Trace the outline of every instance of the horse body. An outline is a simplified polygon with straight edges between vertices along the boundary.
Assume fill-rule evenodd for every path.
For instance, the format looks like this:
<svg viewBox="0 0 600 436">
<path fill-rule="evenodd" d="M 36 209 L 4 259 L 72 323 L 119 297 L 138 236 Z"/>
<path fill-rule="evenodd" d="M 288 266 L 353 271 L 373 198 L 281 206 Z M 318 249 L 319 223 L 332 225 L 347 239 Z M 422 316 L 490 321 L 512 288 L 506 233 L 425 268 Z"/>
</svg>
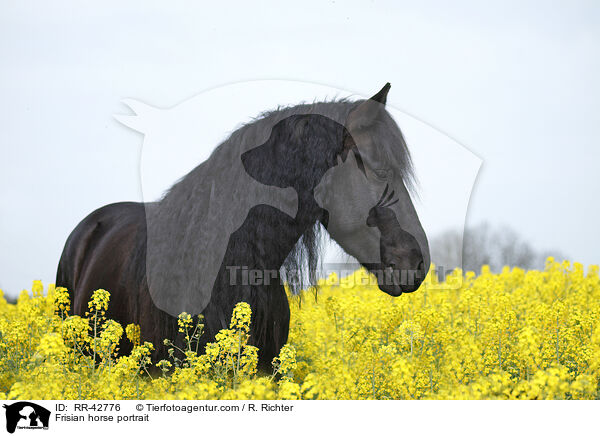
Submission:
<svg viewBox="0 0 600 436">
<path fill-rule="evenodd" d="M 162 343 L 164 338 L 176 339 L 178 331 L 177 318 L 157 308 L 149 296 L 145 267 L 146 235 L 146 219 L 144 203 L 114 203 L 97 210 L 84 219 L 73 231 L 66 244 L 57 272 L 57 285 L 69 288 L 73 305 L 73 313 L 84 316 L 93 291 L 99 288 L 110 290 L 111 299 L 106 316 L 125 325 L 133 323 L 140 325 L 142 340 L 151 341 L 155 346 L 153 356 L 154 362 L 167 357 L 166 350 Z M 247 265 L 249 269 L 277 271 L 285 259 L 264 261 L 256 252 L 281 252 L 292 249 L 301 231 L 287 215 L 274 208 L 261 205 L 251 210 L 247 222 L 231 236 L 224 262 L 216 280 L 210 302 L 203 312 L 205 329 L 201 342 L 201 348 L 221 329 L 228 327 L 233 308 L 237 302 L 244 301 L 250 304 L 252 310 L 251 343 L 259 347 L 261 367 L 266 367 L 286 342 L 289 323 L 289 308 L 285 290 L 278 277 L 274 277 L 268 283 L 255 286 L 246 284 L 240 274 L 232 278 L 228 265 Z M 286 234 L 274 233 L 279 236 L 260 238 L 260 235 L 274 235 L 272 225 L 291 230 Z M 121 352 L 128 352 L 131 346 L 124 342 L 121 346 Z M 253 234 L 256 242 L 248 245 L 247 234 Z"/>
<path fill-rule="evenodd" d="M 205 326 L 200 349 L 222 329 L 228 327 L 233 307 L 240 301 L 248 302 L 252 310 L 250 342 L 259 348 L 259 366 L 266 370 L 288 338 L 290 311 L 281 273 L 289 266 L 298 268 L 306 257 L 310 272 L 314 272 L 318 229 L 321 223 L 340 245 L 373 272 L 401 264 L 419 275 L 416 283 L 378 283 L 381 289 L 393 295 L 415 291 L 430 266 L 427 242 L 401 178 L 396 180 L 403 188 L 402 208 L 394 213 L 403 215 L 391 227 L 377 222 L 368 222 L 366 213 L 346 208 L 346 203 L 366 203 L 368 211 L 377 198 L 369 181 L 371 166 L 378 165 L 364 130 L 371 124 L 380 129 L 383 124 L 392 122 L 390 133 L 382 142 L 399 141 L 399 159 L 409 159 L 401 134 L 389 116 L 385 118 L 378 106 L 384 103 L 389 85 L 367 102 L 338 102 L 299 106 L 267 115 L 268 127 L 260 131 L 255 123 L 243 127 L 217 148 L 208 160 L 175 185 L 160 201 L 152 203 L 115 203 L 94 211 L 79 224 L 68 238 L 59 263 L 56 285 L 66 287 L 71 293 L 73 313 L 84 316 L 93 291 L 100 288 L 110 291 L 111 299 L 107 316 L 125 325 L 132 323 L 140 325 L 142 339 L 154 343 L 154 362 L 168 355 L 162 339 L 169 338 L 177 344 L 177 313 L 181 307 L 193 315 L 202 313 Z M 246 210 L 237 210 L 243 221 L 228 237 L 220 265 L 214 279 L 200 268 L 204 256 L 214 255 L 198 249 L 199 226 L 209 215 L 202 215 L 202 207 L 208 208 L 215 191 L 214 182 L 207 176 L 240 167 L 245 172 L 237 178 L 249 176 L 259 184 L 275 189 L 293 189 L 296 208 L 280 207 L 261 201 Z M 330 201 L 326 195 L 317 202 L 314 191 L 329 192 L 336 178 L 327 178 L 353 150 L 361 168 L 352 185 L 365 185 L 360 199 L 352 198 L 352 192 Z M 195 290 L 208 282 L 212 289 L 205 303 L 195 298 Z M 258 271 L 262 276 L 258 282 L 248 281 L 243 271 Z M 209 237 L 220 237 L 218 219 Z M 222 209 L 218 218 L 225 222 L 232 221 Z M 123 341 L 119 351 L 126 353 L 132 347 Z M 347 121 L 356 126 L 352 134 L 343 124 Z M 416 236 L 401 237 L 404 227 Z M 377 253 L 374 259 L 360 254 L 368 251 Z M 404 259 L 397 259 L 403 253 L 414 253 Z M 407 172 L 407 167 L 400 165 L 396 170 Z M 248 147 L 247 143 L 253 141 L 261 145 Z"/>
<path fill-rule="evenodd" d="M 259 366 L 266 369 L 287 340 L 290 314 L 286 292 L 279 275 L 280 268 L 301 237 L 323 217 L 323 211 L 311 196 L 314 186 L 325 172 L 334 164 L 338 150 L 312 150 L 307 146 L 304 153 L 330 157 L 321 160 L 309 169 L 315 174 L 307 180 L 301 178 L 291 170 L 283 173 L 286 177 L 260 176 L 263 180 L 275 184 L 291 183 L 298 194 L 298 209 L 294 217 L 272 206 L 260 204 L 253 207 L 240 227 L 230 236 L 224 258 L 214 283 L 209 303 L 203 311 L 205 329 L 200 344 L 201 348 L 221 330 L 228 327 L 233 308 L 237 302 L 244 301 L 250 304 L 252 311 L 250 342 L 259 348 Z M 167 357 L 164 338 L 175 339 L 178 331 L 177 318 L 159 309 L 149 296 L 146 266 L 147 238 L 147 212 L 156 207 L 156 203 L 147 204 L 127 202 L 108 205 L 93 212 L 78 225 L 67 240 L 58 268 L 56 285 L 66 287 L 71 293 L 74 313 L 83 316 L 87 310 L 87 304 L 94 290 L 101 288 L 111 291 L 111 302 L 106 316 L 125 325 L 132 323 L 139 324 L 143 339 L 155 344 L 154 361 Z M 259 174 L 272 145 L 267 143 L 241 156 L 249 174 Z M 273 275 L 257 284 L 249 283 L 243 276 L 244 271 L 272 272 Z M 283 165 L 301 172 L 303 155 L 294 155 Z M 120 351 L 128 352 L 130 345 L 123 343 Z"/>
</svg>

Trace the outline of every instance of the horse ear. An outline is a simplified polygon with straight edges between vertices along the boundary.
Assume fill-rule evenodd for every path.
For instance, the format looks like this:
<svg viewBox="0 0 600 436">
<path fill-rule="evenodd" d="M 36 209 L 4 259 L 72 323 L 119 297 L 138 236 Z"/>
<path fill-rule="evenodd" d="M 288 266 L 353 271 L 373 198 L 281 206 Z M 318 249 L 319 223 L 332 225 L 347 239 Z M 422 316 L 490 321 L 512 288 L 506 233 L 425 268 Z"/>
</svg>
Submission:
<svg viewBox="0 0 600 436">
<path fill-rule="evenodd" d="M 369 99 L 378 102 L 384 105 L 386 104 L 387 96 L 388 93 L 391 87 L 391 85 L 388 81 L 384 86 L 379 92 Z"/>
<path fill-rule="evenodd" d="M 387 95 L 391 86 L 388 81 L 381 90 L 369 99 L 363 102 L 350 112 L 346 124 L 348 128 L 351 132 L 371 125 L 374 123 L 381 111 L 385 106 L 387 99 Z"/>
</svg>

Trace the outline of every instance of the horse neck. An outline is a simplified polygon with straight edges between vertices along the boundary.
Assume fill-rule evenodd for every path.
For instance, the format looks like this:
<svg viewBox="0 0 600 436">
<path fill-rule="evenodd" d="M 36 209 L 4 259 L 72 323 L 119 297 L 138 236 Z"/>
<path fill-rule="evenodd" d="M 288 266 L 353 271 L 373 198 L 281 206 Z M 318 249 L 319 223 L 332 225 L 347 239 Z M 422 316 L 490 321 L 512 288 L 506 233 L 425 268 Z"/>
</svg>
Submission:
<svg viewBox="0 0 600 436">
<path fill-rule="evenodd" d="M 314 200 L 305 196 L 299 196 L 298 212 L 294 218 L 273 207 L 262 205 L 255 207 L 249 212 L 248 217 L 242 227 L 235 232 L 229 246 L 238 248 L 229 250 L 226 256 L 226 265 L 230 265 L 268 270 L 279 270 L 287 257 L 301 237 L 309 228 L 315 224 L 320 217 L 322 212 Z"/>
</svg>

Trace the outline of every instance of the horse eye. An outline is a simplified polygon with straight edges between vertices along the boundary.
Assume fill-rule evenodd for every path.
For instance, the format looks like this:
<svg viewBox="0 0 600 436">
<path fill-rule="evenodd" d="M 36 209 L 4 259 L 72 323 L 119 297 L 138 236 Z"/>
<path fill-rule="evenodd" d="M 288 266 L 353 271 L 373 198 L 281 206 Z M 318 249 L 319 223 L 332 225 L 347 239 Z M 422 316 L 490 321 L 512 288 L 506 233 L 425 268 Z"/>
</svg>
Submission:
<svg viewBox="0 0 600 436">
<path fill-rule="evenodd" d="M 375 176 L 381 179 L 387 179 L 389 174 L 391 173 L 391 171 L 386 169 L 376 169 L 378 170 L 374 170 Z"/>
</svg>

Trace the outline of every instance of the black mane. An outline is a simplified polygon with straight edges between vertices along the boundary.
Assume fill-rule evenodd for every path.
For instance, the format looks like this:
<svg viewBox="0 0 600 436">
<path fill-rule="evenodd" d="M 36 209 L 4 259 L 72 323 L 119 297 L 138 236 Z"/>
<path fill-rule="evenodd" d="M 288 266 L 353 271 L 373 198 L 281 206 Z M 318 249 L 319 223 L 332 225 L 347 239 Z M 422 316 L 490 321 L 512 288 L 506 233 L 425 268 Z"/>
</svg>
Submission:
<svg viewBox="0 0 600 436">
<path fill-rule="evenodd" d="M 350 112 L 362 102 L 343 99 L 336 100 L 300 104 L 292 106 L 282 106 L 262 113 L 237 129 L 213 151 L 207 160 L 177 182 L 166 192 L 161 201 L 171 201 L 175 204 L 184 204 L 186 197 L 194 186 L 203 183 L 201 167 L 205 165 L 214 165 L 221 161 L 230 159 L 246 147 L 252 148 L 265 142 L 271 134 L 273 126 L 297 116 L 310 115 L 310 123 L 316 124 L 315 128 L 322 127 L 321 133 L 328 132 L 332 122 L 344 126 Z M 281 268 L 280 274 L 292 293 L 296 294 L 303 289 L 317 286 L 317 275 L 320 268 L 320 260 L 324 243 L 328 240 L 321 221 L 317 221 L 307 229 L 287 256 Z M 392 153 L 388 153 L 390 162 L 402 172 L 401 176 L 408 189 L 414 193 L 416 182 L 411 157 L 403 135 L 390 117 L 378 132 L 379 137 L 384 143 L 399 144 L 401 148 Z M 341 141 L 333 135 L 329 138 L 331 147 L 332 157 L 340 153 Z M 323 139 L 316 136 L 307 136 L 303 145 L 308 148 L 314 148 L 314 141 Z M 296 166 L 283 168 L 283 173 L 291 173 L 305 170 Z M 273 185 L 278 183 L 277 177 L 279 173 L 274 173 Z M 194 214 L 194 209 L 187 209 L 187 213 Z M 319 181 L 313 179 L 308 181 L 315 184 Z M 305 174 L 298 174 L 298 178 L 307 176 Z M 325 157 L 316 155 L 317 160 Z"/>
</svg>

